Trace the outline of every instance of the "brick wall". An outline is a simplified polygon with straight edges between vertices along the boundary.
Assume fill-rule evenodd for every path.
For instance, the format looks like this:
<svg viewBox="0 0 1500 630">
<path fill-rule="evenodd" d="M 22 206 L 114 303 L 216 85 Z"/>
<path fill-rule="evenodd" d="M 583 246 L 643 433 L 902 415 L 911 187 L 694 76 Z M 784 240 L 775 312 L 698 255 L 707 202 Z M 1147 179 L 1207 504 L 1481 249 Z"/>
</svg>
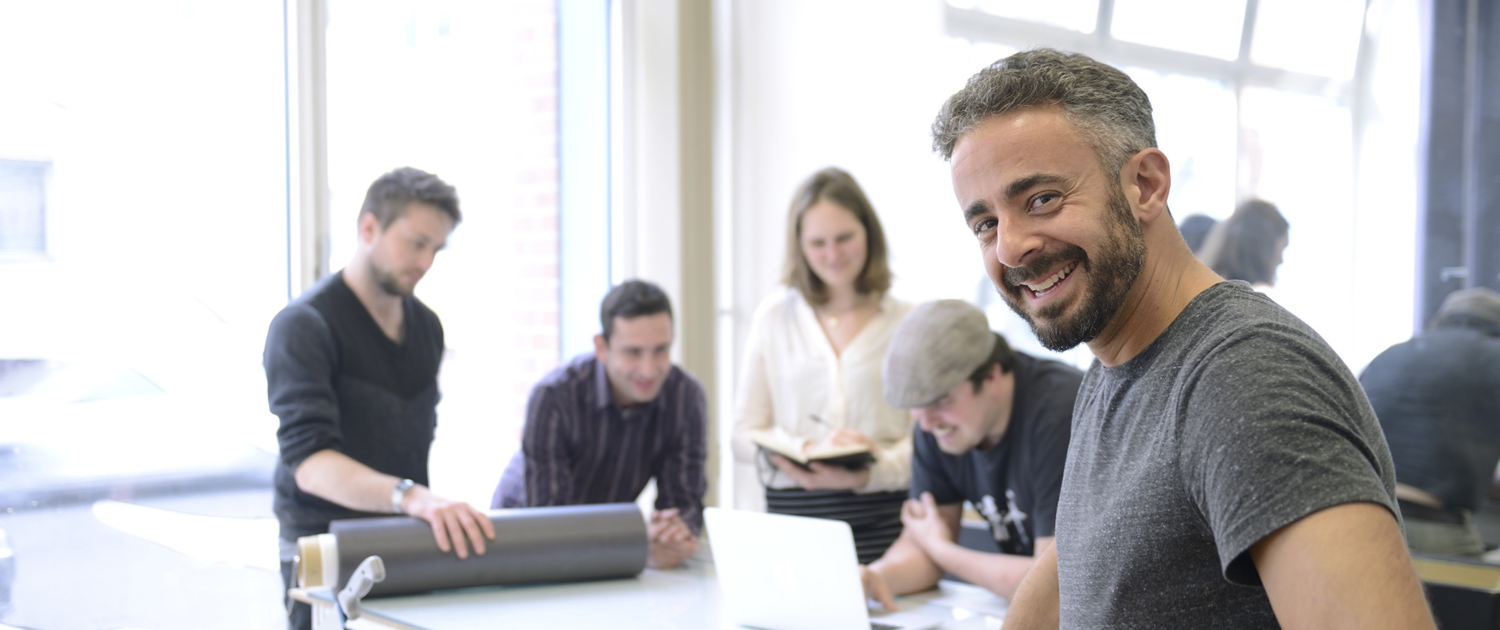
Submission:
<svg viewBox="0 0 1500 630">
<path fill-rule="evenodd" d="M 526 397 L 534 382 L 559 363 L 559 292 L 557 50 L 557 12 L 554 0 L 528 0 L 515 3 L 514 53 L 508 61 L 520 70 L 521 83 L 513 97 L 527 105 L 525 135 L 514 149 L 518 157 L 513 198 L 508 202 L 513 232 L 508 246 L 514 247 L 517 303 L 509 306 L 513 316 L 511 354 L 507 359 L 512 377 L 507 385 L 514 408 L 500 413 L 505 418 L 523 418 Z"/>
</svg>

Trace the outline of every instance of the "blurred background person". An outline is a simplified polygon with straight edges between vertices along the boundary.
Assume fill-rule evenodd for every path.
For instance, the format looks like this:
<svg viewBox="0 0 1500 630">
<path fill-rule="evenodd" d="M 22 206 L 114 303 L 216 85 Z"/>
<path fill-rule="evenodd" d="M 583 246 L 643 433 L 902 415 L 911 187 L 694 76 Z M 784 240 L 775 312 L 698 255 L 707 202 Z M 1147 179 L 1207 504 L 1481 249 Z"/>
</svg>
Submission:
<svg viewBox="0 0 1500 630">
<path fill-rule="evenodd" d="M 1257 291 L 1268 293 L 1276 281 L 1276 271 L 1283 259 L 1282 255 L 1289 242 L 1289 224 L 1274 204 L 1258 199 L 1253 199 L 1240 204 L 1229 218 L 1220 222 L 1210 230 L 1201 248 L 1194 248 L 1196 256 L 1224 279 L 1248 281 Z"/>
<path fill-rule="evenodd" d="M 1179 225 L 1179 231 L 1191 250 L 1197 255 L 1209 233 L 1218 223 L 1218 219 L 1199 213 L 1186 216 Z"/>
<path fill-rule="evenodd" d="M 1477 557 L 1486 550 L 1471 515 L 1490 490 L 1500 456 L 1500 295 L 1486 287 L 1456 291 L 1447 297 L 1428 331 L 1382 352 L 1365 369 L 1359 378 L 1377 415 L 1390 449 L 1397 474 L 1397 499 L 1405 524 L 1409 548 L 1418 552 Z"/>
<path fill-rule="evenodd" d="M 888 295 L 892 275 L 887 264 L 887 244 L 879 219 L 857 181 L 841 169 L 830 167 L 815 173 L 798 187 L 789 210 L 783 279 L 786 288 L 761 302 L 752 320 L 739 390 L 733 442 L 736 459 L 758 466 L 768 512 L 840 519 L 851 524 L 861 564 L 878 559 L 901 533 L 900 509 L 906 498 L 911 474 L 911 420 L 906 410 L 891 406 L 883 396 L 881 369 L 889 340 L 911 306 Z M 874 464 L 858 469 L 815 463 L 806 470 L 777 455 L 760 455 L 750 436 L 761 431 L 801 452 L 824 445 L 865 444 L 875 454 Z"/>
</svg>

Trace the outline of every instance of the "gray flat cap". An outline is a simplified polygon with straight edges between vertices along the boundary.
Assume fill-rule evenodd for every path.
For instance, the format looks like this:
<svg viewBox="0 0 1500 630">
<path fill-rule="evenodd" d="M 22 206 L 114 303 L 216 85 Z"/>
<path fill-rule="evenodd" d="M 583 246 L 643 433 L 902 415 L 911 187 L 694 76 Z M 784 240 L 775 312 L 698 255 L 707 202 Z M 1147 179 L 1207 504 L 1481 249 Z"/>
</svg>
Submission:
<svg viewBox="0 0 1500 630">
<path fill-rule="evenodd" d="M 888 346 L 882 369 L 884 396 L 891 405 L 900 408 L 917 408 L 931 404 L 967 378 L 990 357 L 994 349 L 996 334 L 990 330 L 986 316 L 977 308 L 961 300 L 942 300 L 920 304 L 912 308 L 897 328 Z"/>
</svg>

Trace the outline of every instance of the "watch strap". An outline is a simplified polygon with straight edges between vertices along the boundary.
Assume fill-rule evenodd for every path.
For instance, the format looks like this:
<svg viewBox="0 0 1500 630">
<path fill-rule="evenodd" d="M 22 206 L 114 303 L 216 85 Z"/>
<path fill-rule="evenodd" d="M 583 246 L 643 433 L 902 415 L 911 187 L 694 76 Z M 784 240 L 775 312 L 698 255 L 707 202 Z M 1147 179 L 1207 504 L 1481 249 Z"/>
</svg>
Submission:
<svg viewBox="0 0 1500 630">
<path fill-rule="evenodd" d="M 415 485 L 414 481 L 410 479 L 403 479 L 396 483 L 392 490 L 391 500 L 392 502 L 392 511 L 397 514 L 405 514 L 402 505 L 404 497 Z"/>
</svg>

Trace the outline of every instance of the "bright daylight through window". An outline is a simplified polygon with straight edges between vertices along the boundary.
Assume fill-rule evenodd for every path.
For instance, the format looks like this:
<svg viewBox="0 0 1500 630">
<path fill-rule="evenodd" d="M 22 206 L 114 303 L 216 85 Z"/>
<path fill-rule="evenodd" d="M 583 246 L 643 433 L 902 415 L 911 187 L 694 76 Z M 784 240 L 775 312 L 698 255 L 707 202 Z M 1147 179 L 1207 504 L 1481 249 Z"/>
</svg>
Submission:
<svg viewBox="0 0 1500 630">
<path fill-rule="evenodd" d="M 484 505 L 516 440 L 526 388 L 557 361 L 556 85 L 555 8 L 552 2 L 315 2 L 327 8 L 328 234 L 299 234 L 288 188 L 289 174 L 288 153 L 288 64 L 287 17 L 300 3 L 151 0 L 128 2 L 0 2 L 0 279 L 7 301 L 0 313 L 0 537 L 0 623 L 32 628 L 175 628 L 283 626 L 276 523 L 271 510 L 271 473 L 277 454 L 277 419 L 268 410 L 262 354 L 270 319 L 302 288 L 287 248 L 300 238 L 324 240 L 324 269 L 336 271 L 349 261 L 364 188 L 382 173 L 407 165 L 431 170 L 457 187 L 465 219 L 417 293 L 443 317 L 448 349 L 432 478 L 447 494 Z"/>
</svg>

